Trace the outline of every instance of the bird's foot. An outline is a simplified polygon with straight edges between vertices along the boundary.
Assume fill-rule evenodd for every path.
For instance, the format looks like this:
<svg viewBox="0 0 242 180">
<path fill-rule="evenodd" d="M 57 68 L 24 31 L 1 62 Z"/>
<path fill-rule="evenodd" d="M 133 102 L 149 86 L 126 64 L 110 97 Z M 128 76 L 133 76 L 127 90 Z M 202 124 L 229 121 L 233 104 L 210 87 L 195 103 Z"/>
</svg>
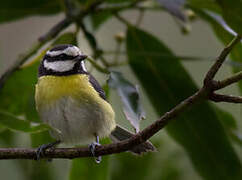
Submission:
<svg viewBox="0 0 242 180">
<path fill-rule="evenodd" d="M 36 159 L 37 161 L 41 159 L 40 158 L 45 156 L 44 153 L 46 150 L 52 148 L 60 143 L 60 141 L 56 141 L 56 142 L 45 144 L 42 145 L 38 147 L 38 149 L 36 151 Z M 48 161 L 51 161 L 51 159 L 48 159 Z"/>
<path fill-rule="evenodd" d="M 97 156 L 96 158 L 95 152 L 96 146 L 100 146 L 102 145 L 96 142 L 94 142 L 92 143 L 88 146 L 90 150 L 92 155 L 95 159 L 95 162 L 99 164 L 101 162 L 102 158 L 101 156 Z"/>
</svg>

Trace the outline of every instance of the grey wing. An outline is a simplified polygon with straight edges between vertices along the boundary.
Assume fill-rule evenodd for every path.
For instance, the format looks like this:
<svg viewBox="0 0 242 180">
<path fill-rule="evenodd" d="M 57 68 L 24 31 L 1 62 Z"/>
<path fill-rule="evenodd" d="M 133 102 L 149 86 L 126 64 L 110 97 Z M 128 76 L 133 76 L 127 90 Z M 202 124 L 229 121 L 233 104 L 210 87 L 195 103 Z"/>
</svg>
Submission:
<svg viewBox="0 0 242 180">
<path fill-rule="evenodd" d="M 110 138 L 111 138 L 113 142 L 119 142 L 127 139 L 133 136 L 134 134 L 130 132 L 124 128 L 118 125 L 117 125 L 115 130 L 111 133 Z M 135 154 L 139 155 L 148 152 L 153 152 L 157 151 L 155 147 L 150 141 L 147 141 L 143 143 L 136 146 L 129 151 L 133 152 Z"/>
<path fill-rule="evenodd" d="M 106 96 L 104 91 L 96 79 L 90 74 L 88 74 L 89 76 L 89 81 L 97 92 L 99 93 L 100 97 L 104 99 L 105 100 L 106 100 Z"/>
</svg>

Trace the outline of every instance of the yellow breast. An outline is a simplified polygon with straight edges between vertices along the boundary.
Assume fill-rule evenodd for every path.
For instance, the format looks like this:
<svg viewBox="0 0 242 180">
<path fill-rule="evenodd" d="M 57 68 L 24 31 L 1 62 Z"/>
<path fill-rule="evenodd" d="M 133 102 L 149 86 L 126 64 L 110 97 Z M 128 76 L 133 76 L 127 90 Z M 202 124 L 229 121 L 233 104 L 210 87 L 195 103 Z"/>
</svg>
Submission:
<svg viewBox="0 0 242 180">
<path fill-rule="evenodd" d="M 77 74 L 79 75 L 61 76 L 44 76 L 39 78 L 38 83 L 37 85 L 36 83 L 36 91 L 35 96 L 37 108 L 43 105 L 45 105 L 50 104 L 63 97 L 73 97 L 73 99 L 77 99 L 81 102 L 83 100 L 87 101 L 88 100 L 96 102 L 104 101 L 103 100 L 91 85 L 89 82 L 89 79 L 87 75 L 83 74 Z"/>
</svg>

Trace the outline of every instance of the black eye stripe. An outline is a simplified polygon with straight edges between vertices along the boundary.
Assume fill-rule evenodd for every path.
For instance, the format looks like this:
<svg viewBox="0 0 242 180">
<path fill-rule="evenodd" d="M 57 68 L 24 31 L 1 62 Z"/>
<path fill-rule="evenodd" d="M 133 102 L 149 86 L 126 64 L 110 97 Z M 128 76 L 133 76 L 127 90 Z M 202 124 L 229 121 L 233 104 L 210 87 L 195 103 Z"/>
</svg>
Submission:
<svg viewBox="0 0 242 180">
<path fill-rule="evenodd" d="M 76 58 L 76 56 L 72 56 L 64 54 L 59 54 L 61 55 L 50 57 L 52 56 L 46 55 L 45 55 L 44 59 L 45 59 L 51 62 L 51 61 L 66 60 L 71 60 L 75 58 Z"/>
</svg>

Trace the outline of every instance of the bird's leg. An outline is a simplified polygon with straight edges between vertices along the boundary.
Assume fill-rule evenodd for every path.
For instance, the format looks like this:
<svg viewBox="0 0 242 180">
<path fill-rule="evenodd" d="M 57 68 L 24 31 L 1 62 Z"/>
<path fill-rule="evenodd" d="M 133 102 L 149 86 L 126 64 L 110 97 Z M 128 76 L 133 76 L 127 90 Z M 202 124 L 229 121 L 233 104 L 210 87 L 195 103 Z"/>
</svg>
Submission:
<svg viewBox="0 0 242 180">
<path fill-rule="evenodd" d="M 99 142 L 99 136 L 96 136 L 96 142 L 91 143 L 89 146 L 90 152 L 91 150 L 92 155 L 95 159 L 96 163 L 100 163 L 102 159 L 101 156 L 97 156 L 96 158 L 95 154 L 95 150 L 96 146 L 101 146 L 101 144 Z"/>
<path fill-rule="evenodd" d="M 59 140 L 51 143 L 45 144 L 44 144 L 38 147 L 37 151 L 36 152 L 36 160 L 40 160 L 41 157 L 44 157 L 44 154 L 45 150 L 52 148 L 57 145 L 60 144 L 61 141 Z"/>
</svg>

